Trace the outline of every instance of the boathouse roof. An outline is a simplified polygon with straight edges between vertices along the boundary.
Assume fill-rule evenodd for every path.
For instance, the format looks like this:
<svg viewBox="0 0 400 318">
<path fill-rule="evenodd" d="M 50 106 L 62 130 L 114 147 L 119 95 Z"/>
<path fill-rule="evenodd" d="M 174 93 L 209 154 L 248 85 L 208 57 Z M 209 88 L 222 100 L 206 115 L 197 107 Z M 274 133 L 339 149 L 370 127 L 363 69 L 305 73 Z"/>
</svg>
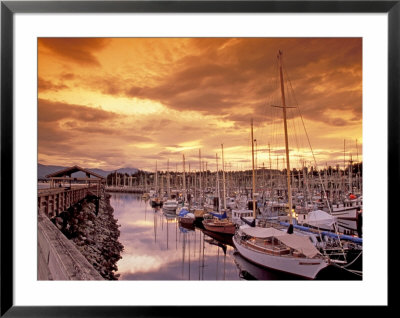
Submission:
<svg viewBox="0 0 400 318">
<path fill-rule="evenodd" d="M 82 168 L 76 165 L 74 165 L 74 166 L 57 171 L 50 174 L 46 175 L 46 178 L 52 178 L 67 177 L 71 178 L 71 176 L 73 173 L 80 172 L 80 171 L 85 173 L 88 179 L 91 176 L 101 179 L 105 179 L 104 177 L 94 172 L 87 169 Z"/>
</svg>

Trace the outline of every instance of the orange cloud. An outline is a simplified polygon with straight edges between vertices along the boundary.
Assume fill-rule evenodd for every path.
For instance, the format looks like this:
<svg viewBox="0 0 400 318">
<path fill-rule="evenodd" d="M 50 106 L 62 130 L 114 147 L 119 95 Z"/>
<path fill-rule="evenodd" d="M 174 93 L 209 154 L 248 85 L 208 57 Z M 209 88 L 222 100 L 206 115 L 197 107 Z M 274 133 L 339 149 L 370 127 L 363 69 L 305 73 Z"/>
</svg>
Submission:
<svg viewBox="0 0 400 318">
<path fill-rule="evenodd" d="M 39 47 L 43 47 L 49 50 L 57 56 L 62 58 L 76 63 L 82 66 L 101 66 L 94 52 L 100 50 L 106 46 L 109 40 L 104 38 L 38 38 L 38 43 Z"/>
<path fill-rule="evenodd" d="M 84 106 L 80 105 L 72 105 L 72 104 L 56 102 L 42 99 L 38 99 L 38 118 L 39 122 L 46 122 L 57 121 L 63 119 L 72 119 L 82 121 L 96 122 L 109 120 L 118 117 L 119 115 L 114 113 L 105 111 L 91 107 Z"/>
<path fill-rule="evenodd" d="M 223 142 L 227 147 L 226 159 L 237 161 L 247 161 L 250 118 L 254 118 L 257 138 L 261 146 L 276 140 L 276 154 L 279 154 L 278 139 L 272 135 L 281 130 L 281 110 L 270 107 L 281 103 L 276 56 L 278 49 L 283 50 L 286 97 L 288 106 L 299 105 L 303 118 L 311 127 L 313 144 L 320 153 L 335 161 L 345 138 L 357 139 L 361 148 L 362 138 L 362 38 L 354 38 L 131 38 L 39 38 L 39 133 L 39 153 L 48 158 L 72 157 L 77 153 L 84 153 L 79 136 L 85 136 L 87 142 L 101 144 L 104 150 L 97 153 L 103 164 L 111 166 L 133 161 L 138 167 L 153 166 L 149 161 L 158 158 L 165 161 L 169 157 L 176 157 L 184 151 L 195 164 L 196 151 L 188 151 L 194 147 L 202 148 L 203 156 L 213 158 Z M 52 143 L 52 136 L 68 133 L 68 146 L 64 148 Z M 299 120 L 299 113 L 290 109 L 287 116 L 291 121 Z M 96 156 L 87 154 L 94 160 Z"/>
</svg>

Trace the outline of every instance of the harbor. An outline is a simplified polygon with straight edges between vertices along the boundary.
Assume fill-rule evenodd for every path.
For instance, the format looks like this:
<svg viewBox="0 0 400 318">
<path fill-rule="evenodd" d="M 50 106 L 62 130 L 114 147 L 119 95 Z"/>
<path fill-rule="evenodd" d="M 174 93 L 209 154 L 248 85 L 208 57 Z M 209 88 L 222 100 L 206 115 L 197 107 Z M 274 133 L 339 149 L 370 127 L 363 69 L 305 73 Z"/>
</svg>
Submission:
<svg viewBox="0 0 400 318">
<path fill-rule="evenodd" d="M 39 45 L 43 66 L 39 103 L 39 149 L 37 206 L 39 226 L 38 272 L 41 280 L 98 280 L 144 281 L 333 280 L 363 280 L 363 224 L 364 208 L 362 117 L 362 42 L 360 38 L 304 39 L 297 38 L 139 39 L 66 39 L 70 45 L 90 54 L 64 56 L 58 62 L 74 69 L 74 58 L 88 56 L 87 73 L 67 74 L 65 66 L 57 70 L 63 77 L 48 73 L 54 65 L 43 57 L 60 59 L 55 39 L 40 39 Z M 83 94 L 76 91 L 78 81 Z M 59 84 L 50 85 L 50 77 Z"/>
<path fill-rule="evenodd" d="M 120 280 L 183 280 L 187 281 L 194 280 L 298 280 L 302 278 L 276 271 L 265 269 L 250 262 L 241 256 L 234 248 L 231 236 L 220 235 L 206 230 L 201 225 L 188 227 L 180 223 L 177 215 L 165 213 L 159 208 L 152 208 L 148 200 L 142 199 L 141 195 L 122 193 L 112 193 L 110 202 L 114 209 L 114 215 L 122 225 L 120 229 L 121 233 L 120 240 L 125 248 L 121 260 L 117 263 Z M 316 280 L 360 280 L 361 277 L 339 268 L 331 268 L 320 273 Z"/>
</svg>

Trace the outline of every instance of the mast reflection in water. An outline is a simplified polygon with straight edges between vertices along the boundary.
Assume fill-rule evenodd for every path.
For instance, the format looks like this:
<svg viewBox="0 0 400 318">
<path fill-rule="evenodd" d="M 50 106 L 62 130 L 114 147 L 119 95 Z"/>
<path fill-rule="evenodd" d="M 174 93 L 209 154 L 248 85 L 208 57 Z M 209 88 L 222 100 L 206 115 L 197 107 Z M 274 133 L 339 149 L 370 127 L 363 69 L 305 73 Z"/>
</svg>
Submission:
<svg viewBox="0 0 400 318">
<path fill-rule="evenodd" d="M 209 236 L 204 234 L 200 228 L 187 228 L 180 226 L 176 215 L 163 213 L 162 209 L 156 210 L 151 207 L 148 201 L 142 200 L 140 195 L 121 193 L 111 193 L 111 204 L 114 209 L 114 215 L 120 225 L 120 240 L 124 247 L 121 260 L 117 263 L 120 280 L 240 280 L 240 272 L 233 259 L 234 248 L 218 242 Z"/>
<path fill-rule="evenodd" d="M 124 247 L 121 260 L 117 263 L 120 280 L 255 280 L 295 280 L 302 279 L 295 276 L 263 268 L 256 265 L 241 257 L 235 250 L 230 236 L 214 233 L 198 227 L 187 228 L 180 225 L 177 216 L 171 213 L 165 213 L 160 209 L 156 210 L 150 206 L 149 201 L 142 200 L 140 195 L 125 193 L 111 193 L 111 204 L 114 209 L 114 216 L 120 225 L 120 240 Z M 361 279 L 340 271 L 328 268 L 320 272 L 316 279 L 326 280 L 339 279 Z"/>
</svg>

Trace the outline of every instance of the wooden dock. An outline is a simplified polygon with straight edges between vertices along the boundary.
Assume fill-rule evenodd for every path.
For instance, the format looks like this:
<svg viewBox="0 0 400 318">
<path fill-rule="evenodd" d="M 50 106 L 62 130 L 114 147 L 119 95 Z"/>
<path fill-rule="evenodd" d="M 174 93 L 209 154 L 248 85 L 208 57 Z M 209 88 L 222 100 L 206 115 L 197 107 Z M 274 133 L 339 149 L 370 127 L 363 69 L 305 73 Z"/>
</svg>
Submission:
<svg viewBox="0 0 400 318">
<path fill-rule="evenodd" d="M 65 187 L 42 189 L 38 189 L 38 213 L 42 213 L 50 218 L 57 216 L 62 212 L 67 210 L 68 208 L 82 200 L 89 194 L 98 195 L 100 190 L 98 185 L 94 186 L 80 185 L 75 185 L 71 187 Z"/>
</svg>

